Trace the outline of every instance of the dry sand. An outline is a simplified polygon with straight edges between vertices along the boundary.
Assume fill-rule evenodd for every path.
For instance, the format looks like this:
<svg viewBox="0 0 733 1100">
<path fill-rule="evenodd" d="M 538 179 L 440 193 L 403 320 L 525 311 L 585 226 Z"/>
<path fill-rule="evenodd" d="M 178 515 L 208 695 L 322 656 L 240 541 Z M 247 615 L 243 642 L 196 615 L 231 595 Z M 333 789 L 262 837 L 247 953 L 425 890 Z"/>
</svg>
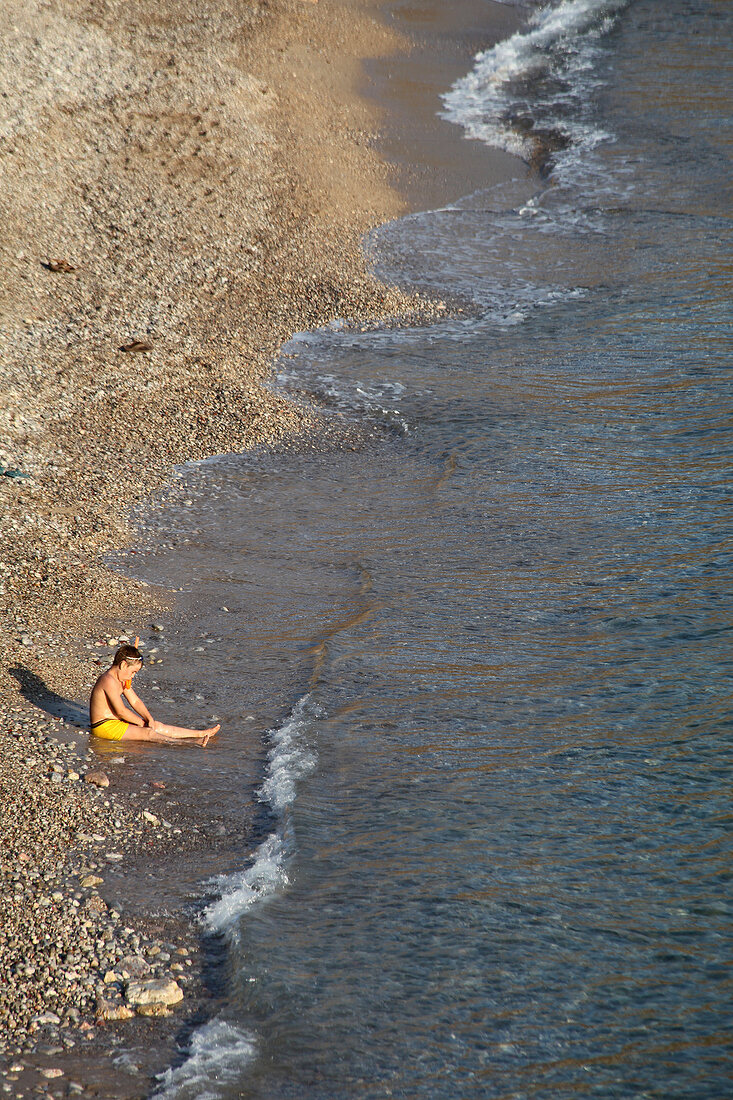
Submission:
<svg viewBox="0 0 733 1100">
<path fill-rule="evenodd" d="M 337 316 L 373 318 L 411 306 L 400 295 L 379 285 L 367 272 L 359 244 L 365 229 L 402 209 L 379 160 L 367 147 L 376 119 L 349 91 L 361 51 L 390 49 L 389 35 L 355 4 L 297 0 L 240 4 L 233 10 L 222 3 L 59 2 L 7 0 L 2 43 L 2 242 L 0 464 L 32 475 L 28 480 L 2 477 L 2 688 L 13 688 L 6 671 L 10 662 L 37 663 L 49 674 L 47 638 L 82 637 L 125 601 L 134 606 L 148 594 L 126 591 L 99 564 L 98 552 L 130 542 L 126 511 L 179 461 L 294 437 L 315 427 L 314 413 L 295 407 L 262 387 L 274 352 L 293 331 L 320 325 Z M 49 271 L 55 260 L 71 265 L 74 271 Z M 136 341 L 152 350 L 121 352 Z"/>
</svg>

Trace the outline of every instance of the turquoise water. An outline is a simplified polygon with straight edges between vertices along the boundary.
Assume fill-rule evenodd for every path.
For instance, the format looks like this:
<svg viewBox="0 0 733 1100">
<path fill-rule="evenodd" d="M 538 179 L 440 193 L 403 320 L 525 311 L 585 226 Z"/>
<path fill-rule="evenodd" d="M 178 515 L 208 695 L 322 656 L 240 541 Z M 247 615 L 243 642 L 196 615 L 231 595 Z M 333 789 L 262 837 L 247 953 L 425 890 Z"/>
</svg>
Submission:
<svg viewBox="0 0 733 1100">
<path fill-rule="evenodd" d="M 252 458 L 233 456 L 184 472 L 186 507 L 170 522 L 177 546 L 149 560 L 152 579 L 186 575 L 202 641 L 185 678 L 199 677 L 201 719 L 216 711 L 224 725 L 221 743 L 203 759 L 180 755 L 168 767 L 191 772 L 200 799 L 235 814 L 256 783 L 261 817 L 255 854 L 228 850 L 215 879 L 188 886 L 206 940 L 228 949 L 211 1020 L 182 1043 L 180 1061 L 158 1085 L 167 1098 L 586 1097 L 720 1098 L 731 1091 L 731 599 L 730 134 L 724 125 L 730 74 L 731 8 L 702 0 L 609 4 L 564 0 L 497 54 L 479 60 L 468 83 L 454 88 L 445 109 L 474 135 L 537 157 L 543 172 L 382 229 L 372 244 L 385 274 L 462 298 L 465 312 L 431 329 L 364 333 L 335 328 L 295 340 L 280 364 L 280 386 L 308 394 L 365 425 L 365 447 L 356 453 Z"/>
</svg>

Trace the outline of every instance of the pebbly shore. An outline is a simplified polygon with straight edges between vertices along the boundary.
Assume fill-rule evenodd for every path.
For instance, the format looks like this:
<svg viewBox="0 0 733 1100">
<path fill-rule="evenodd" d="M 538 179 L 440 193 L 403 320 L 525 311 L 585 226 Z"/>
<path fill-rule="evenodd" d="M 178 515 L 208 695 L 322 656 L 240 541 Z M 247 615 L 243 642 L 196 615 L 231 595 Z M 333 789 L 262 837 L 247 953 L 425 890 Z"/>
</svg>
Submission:
<svg viewBox="0 0 733 1100">
<path fill-rule="evenodd" d="M 361 325 L 438 313 L 443 309 L 384 286 L 370 272 L 360 243 L 367 229 L 404 209 L 371 145 L 379 118 L 354 92 L 363 57 L 385 54 L 405 45 L 357 0 L 190 0 L 7 0 L 0 32 L 0 265 L 0 783 L 2 855 L 0 913 L 0 1055 L 4 1095 L 146 1095 L 146 1088 L 76 1080 L 72 1066 L 91 1065 L 90 1051 L 109 1048 L 112 1027 L 164 1027 L 159 1018 L 196 1012 L 198 963 L 191 929 L 129 926 L 105 892 L 106 869 L 203 842 L 196 830 L 155 808 L 156 790 L 125 791 L 110 766 L 101 775 L 78 712 L 111 649 L 108 623 L 126 621 L 139 634 L 173 595 L 121 577 L 105 565 L 105 555 L 136 544 L 129 513 L 167 480 L 174 463 L 255 447 L 359 446 L 359 431 L 306 404 L 292 404 L 267 386 L 273 357 L 291 333 L 344 318 Z"/>
</svg>

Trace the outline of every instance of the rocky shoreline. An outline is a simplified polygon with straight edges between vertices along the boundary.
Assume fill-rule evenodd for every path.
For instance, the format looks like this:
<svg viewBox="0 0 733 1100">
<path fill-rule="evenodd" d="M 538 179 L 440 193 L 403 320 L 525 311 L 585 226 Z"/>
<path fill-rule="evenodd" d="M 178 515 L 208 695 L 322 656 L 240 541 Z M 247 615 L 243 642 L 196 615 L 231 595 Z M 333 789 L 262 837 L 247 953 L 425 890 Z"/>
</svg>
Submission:
<svg viewBox="0 0 733 1100">
<path fill-rule="evenodd" d="M 353 91 L 361 58 L 399 45 L 363 3 L 331 0 L 251 0 L 232 9 L 219 0 L 193 4 L 174 0 L 9 0 L 0 39 L 0 148 L 3 286 L 0 294 L 0 673 L 2 896 L 0 900 L 0 1054 L 4 1095 L 143 1095 L 147 1089 L 75 1078 L 92 1051 L 110 1048 L 110 1026 L 150 1027 L 177 1002 L 190 1017 L 201 994 L 195 934 L 182 923 L 175 929 L 130 927 L 104 897 L 105 868 L 201 842 L 195 830 L 155 811 L 155 790 L 124 791 L 111 774 L 94 782 L 95 756 L 75 734 L 83 718 L 68 723 L 100 669 L 99 636 L 111 621 L 147 622 L 172 596 L 120 577 L 104 565 L 104 555 L 136 544 L 129 513 L 165 482 L 174 463 L 256 446 L 359 445 L 359 432 L 306 405 L 293 405 L 266 387 L 276 349 L 294 332 L 345 317 L 361 324 L 443 310 L 382 285 L 369 273 L 360 243 L 366 230 L 404 208 L 370 142 L 378 120 Z"/>
<path fill-rule="evenodd" d="M 167 846 L 195 845 L 196 837 L 187 829 L 155 812 L 154 790 L 143 790 L 121 797 L 108 773 L 98 768 L 91 752 L 81 755 L 76 740 L 64 741 L 74 727 L 62 721 L 54 722 L 17 705 L 3 707 L 3 888 L 0 900 L 0 1043 L 5 1091 L 18 1096 L 42 1082 L 59 1080 L 67 1094 L 69 1059 L 76 1067 L 100 1042 L 99 1027 L 138 1016 L 169 1016 L 171 1006 L 195 995 L 198 975 L 195 933 L 181 922 L 174 943 L 139 927 L 130 927 L 102 895 L 107 871 L 142 856 L 163 858 Z M 83 1094 L 86 1086 L 78 1081 L 71 1091 Z"/>
</svg>

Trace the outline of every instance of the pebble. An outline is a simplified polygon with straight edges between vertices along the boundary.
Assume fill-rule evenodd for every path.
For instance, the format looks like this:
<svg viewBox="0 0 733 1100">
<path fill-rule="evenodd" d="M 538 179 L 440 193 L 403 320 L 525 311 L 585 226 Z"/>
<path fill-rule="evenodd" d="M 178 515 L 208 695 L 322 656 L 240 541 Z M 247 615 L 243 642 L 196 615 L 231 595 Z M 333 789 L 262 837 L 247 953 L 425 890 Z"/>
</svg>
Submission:
<svg viewBox="0 0 733 1100">
<path fill-rule="evenodd" d="M 35 1016 L 32 1019 L 32 1023 L 37 1025 L 50 1024 L 57 1025 L 61 1023 L 60 1017 L 54 1013 L 49 1011 Z"/>
<path fill-rule="evenodd" d="M 98 770 L 87 771 L 84 777 L 84 782 L 95 786 L 99 788 L 105 788 L 109 787 L 109 779 L 105 772 Z"/>
<path fill-rule="evenodd" d="M 127 955 L 119 960 L 119 968 L 123 976 L 130 978 L 141 978 L 147 976 L 150 972 L 150 967 L 145 958 L 139 955 Z"/>
<path fill-rule="evenodd" d="M 152 1017 L 163 1017 L 172 1015 L 171 1010 L 163 1003 L 155 1002 L 136 1006 L 136 1013 L 141 1016 Z"/>
<path fill-rule="evenodd" d="M 135 1013 L 128 1005 L 114 1003 L 98 997 L 96 1012 L 96 1017 L 99 1022 L 107 1022 L 128 1020 L 134 1017 Z"/>
</svg>

